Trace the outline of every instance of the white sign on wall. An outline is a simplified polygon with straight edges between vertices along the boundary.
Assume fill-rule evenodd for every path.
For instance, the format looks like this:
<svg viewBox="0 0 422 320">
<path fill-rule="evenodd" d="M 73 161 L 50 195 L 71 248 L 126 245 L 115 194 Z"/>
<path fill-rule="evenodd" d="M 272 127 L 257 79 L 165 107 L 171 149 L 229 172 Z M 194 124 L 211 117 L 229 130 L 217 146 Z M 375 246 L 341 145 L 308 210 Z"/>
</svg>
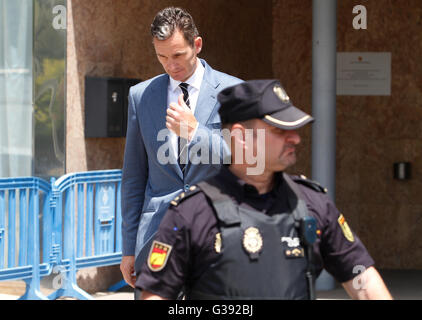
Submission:
<svg viewBox="0 0 422 320">
<path fill-rule="evenodd" d="M 375 95 L 391 95 L 391 52 L 337 52 L 337 95 L 360 95 L 364 96 Z"/>
</svg>

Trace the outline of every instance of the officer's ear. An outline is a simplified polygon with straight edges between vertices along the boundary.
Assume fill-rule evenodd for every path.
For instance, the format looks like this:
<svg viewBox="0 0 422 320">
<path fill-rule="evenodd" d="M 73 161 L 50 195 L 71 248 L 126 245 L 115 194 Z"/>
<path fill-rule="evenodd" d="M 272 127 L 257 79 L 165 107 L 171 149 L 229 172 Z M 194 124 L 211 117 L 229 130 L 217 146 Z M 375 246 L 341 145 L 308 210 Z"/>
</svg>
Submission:
<svg viewBox="0 0 422 320">
<path fill-rule="evenodd" d="M 231 127 L 230 131 L 231 133 L 232 147 L 237 148 L 244 149 L 246 145 L 246 135 L 248 134 L 246 126 L 243 125 L 243 123 L 234 123 Z"/>
</svg>

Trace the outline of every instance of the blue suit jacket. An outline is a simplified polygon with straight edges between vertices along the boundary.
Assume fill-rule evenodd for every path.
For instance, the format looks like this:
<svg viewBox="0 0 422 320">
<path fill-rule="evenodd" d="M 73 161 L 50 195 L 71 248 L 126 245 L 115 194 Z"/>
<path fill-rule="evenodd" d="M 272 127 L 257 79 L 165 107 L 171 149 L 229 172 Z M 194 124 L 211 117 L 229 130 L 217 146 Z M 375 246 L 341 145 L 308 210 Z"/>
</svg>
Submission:
<svg viewBox="0 0 422 320">
<path fill-rule="evenodd" d="M 192 185 L 218 172 L 219 165 L 205 164 L 192 164 L 196 161 L 189 161 L 186 166 L 184 176 L 177 162 L 176 156 L 170 147 L 167 153 L 170 163 L 164 165 L 157 155 L 165 149 L 167 141 L 162 141 L 162 136 L 169 132 L 166 126 L 168 75 L 163 74 L 141 83 L 131 88 L 129 96 L 128 125 L 124 161 L 122 183 L 122 223 L 123 255 L 137 255 L 136 270 L 140 269 L 140 264 L 146 260 L 152 239 L 170 203 L 181 191 L 186 190 Z M 205 68 L 204 77 L 201 86 L 195 112 L 195 117 L 199 123 L 198 132 L 208 132 L 209 144 L 221 143 L 221 138 L 219 134 L 212 134 L 211 130 L 221 128 L 220 118 L 218 112 L 219 104 L 217 100 L 217 94 L 224 88 L 241 82 L 241 80 L 223 73 L 213 70 L 205 61 L 200 59 Z M 206 139 L 195 136 L 189 144 L 190 149 L 200 146 Z"/>
</svg>

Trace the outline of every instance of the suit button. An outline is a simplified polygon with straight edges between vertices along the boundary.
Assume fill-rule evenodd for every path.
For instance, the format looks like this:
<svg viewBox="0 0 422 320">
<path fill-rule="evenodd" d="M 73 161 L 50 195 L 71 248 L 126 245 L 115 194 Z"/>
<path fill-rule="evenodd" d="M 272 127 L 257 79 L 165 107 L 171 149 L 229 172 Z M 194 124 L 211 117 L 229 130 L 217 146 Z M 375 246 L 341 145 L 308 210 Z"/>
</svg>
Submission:
<svg viewBox="0 0 422 320">
<path fill-rule="evenodd" d="M 187 192 L 185 191 L 189 191 L 190 185 L 186 184 L 184 187 L 184 191 Z"/>
</svg>

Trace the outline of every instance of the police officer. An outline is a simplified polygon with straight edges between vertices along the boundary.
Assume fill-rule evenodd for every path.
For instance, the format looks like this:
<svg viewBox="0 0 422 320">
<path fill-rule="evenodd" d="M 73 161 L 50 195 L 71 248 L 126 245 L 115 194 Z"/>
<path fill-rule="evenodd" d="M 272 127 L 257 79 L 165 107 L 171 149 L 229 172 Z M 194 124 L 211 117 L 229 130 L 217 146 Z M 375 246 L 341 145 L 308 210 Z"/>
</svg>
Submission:
<svg viewBox="0 0 422 320">
<path fill-rule="evenodd" d="M 160 226 L 147 260 L 135 285 L 143 290 L 142 299 L 176 299 L 182 289 L 187 299 L 313 299 L 313 276 L 317 276 L 324 268 L 340 282 L 353 299 L 392 299 L 390 294 L 379 274 L 374 267 L 374 262 L 362 243 L 349 227 L 345 219 L 326 194 L 326 189 L 303 176 L 289 176 L 283 172 L 296 162 L 295 148 L 300 142 L 300 136 L 296 130 L 313 121 L 312 117 L 295 107 L 278 80 L 253 80 L 224 89 L 217 97 L 222 106 L 219 111 L 224 130 L 230 130 L 231 164 L 223 167 L 217 175 L 192 187 L 174 199 Z M 309 226 L 302 223 L 311 220 Z"/>
</svg>

